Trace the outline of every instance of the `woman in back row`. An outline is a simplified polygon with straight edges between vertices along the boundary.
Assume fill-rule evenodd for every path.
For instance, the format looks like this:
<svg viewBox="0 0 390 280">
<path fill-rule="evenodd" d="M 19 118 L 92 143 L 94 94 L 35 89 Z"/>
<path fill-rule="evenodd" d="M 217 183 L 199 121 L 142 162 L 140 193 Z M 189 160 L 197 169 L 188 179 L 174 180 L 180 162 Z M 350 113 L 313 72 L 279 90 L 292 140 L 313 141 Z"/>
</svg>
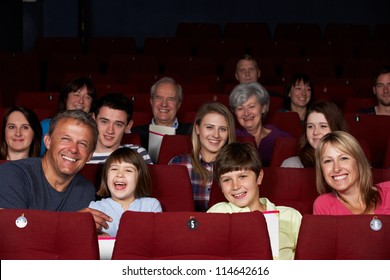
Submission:
<svg viewBox="0 0 390 280">
<path fill-rule="evenodd" d="M 292 111 L 298 113 L 298 114 L 303 125 L 308 111 L 314 99 L 314 89 L 313 84 L 309 76 L 303 73 L 296 73 L 291 79 L 287 86 L 286 95 L 284 99 L 284 107 L 278 111 L 287 112 Z"/>
<path fill-rule="evenodd" d="M 88 113 L 93 112 L 94 106 L 97 98 L 97 94 L 94 86 L 92 82 L 89 78 L 83 77 L 78 78 L 70 82 L 61 90 L 58 102 L 58 113 L 68 110 L 74 110 L 79 109 L 84 111 Z M 48 132 L 51 119 L 49 118 L 41 121 L 41 125 L 43 133 L 43 138 L 47 132 Z M 41 150 L 40 154 L 42 158 L 46 150 L 46 148 L 43 142 L 43 139 L 42 137 Z"/>
<path fill-rule="evenodd" d="M 348 126 L 339 107 L 333 103 L 325 101 L 318 101 L 311 106 L 307 113 L 306 119 L 304 123 L 304 133 L 301 138 L 301 147 L 297 156 L 291 157 L 283 161 L 281 167 L 300 168 L 315 167 L 315 150 L 321 138 L 325 135 L 333 131 L 348 131 Z"/>
</svg>

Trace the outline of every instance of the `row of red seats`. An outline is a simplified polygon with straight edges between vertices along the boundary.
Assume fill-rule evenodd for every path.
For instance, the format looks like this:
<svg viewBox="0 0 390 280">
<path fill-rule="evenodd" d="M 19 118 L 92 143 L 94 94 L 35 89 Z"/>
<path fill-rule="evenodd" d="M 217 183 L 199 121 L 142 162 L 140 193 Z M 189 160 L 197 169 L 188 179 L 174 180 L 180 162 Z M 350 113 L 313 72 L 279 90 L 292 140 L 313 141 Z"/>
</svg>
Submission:
<svg viewBox="0 0 390 280">
<path fill-rule="evenodd" d="M 298 22 L 292 23 L 278 23 L 273 34 L 271 34 L 268 24 L 264 22 L 245 23 L 241 22 L 227 22 L 222 30 L 219 24 L 215 23 L 202 23 L 182 22 L 177 25 L 175 36 L 179 38 L 193 38 L 197 39 L 218 38 L 232 39 L 257 37 L 256 35 L 262 39 L 295 40 L 301 40 L 307 38 L 332 40 L 336 41 L 339 40 L 354 41 L 375 39 L 382 40 L 388 40 L 388 32 L 390 29 L 389 24 L 378 24 L 374 26 L 372 33 L 370 26 L 363 24 L 333 23 L 331 22 L 325 25 L 324 30 L 317 23 L 302 23 Z"/>
<path fill-rule="evenodd" d="M 360 109 L 369 107 L 376 103 L 376 99 L 372 91 L 372 79 L 349 82 L 351 81 L 337 79 L 328 81 L 314 85 L 315 99 L 332 101 L 342 108 L 346 112 L 356 112 Z M 224 83 L 216 81 L 214 83 L 206 81 L 198 81 L 200 82 L 182 83 L 184 98 L 182 106 L 182 111 L 196 111 L 200 105 L 207 101 L 218 101 L 228 106 L 228 98 L 231 91 L 238 83 Z M 155 81 L 148 81 L 143 80 L 142 82 L 126 83 L 122 84 L 114 82 L 96 82 L 95 86 L 99 97 L 111 92 L 121 92 L 133 100 L 135 105 L 134 107 L 135 111 L 150 111 L 150 87 Z M 26 105 L 35 108 L 46 108 L 55 109 L 57 106 L 59 91 L 40 91 L 22 90 L 12 94 L 13 104 Z M 282 99 L 285 94 L 285 83 L 279 83 L 277 84 L 266 84 L 264 85 L 271 95 L 270 112 L 278 111 L 283 105 Z M 81 76 L 79 75 L 73 75 L 68 81 Z"/>
<path fill-rule="evenodd" d="M 355 78 L 370 77 L 376 68 L 389 63 L 387 54 L 388 44 L 381 41 L 364 43 L 360 37 L 359 44 L 359 55 L 355 54 L 350 41 L 346 44 L 340 44 L 336 42 L 309 40 L 305 41 L 307 51 L 302 52 L 302 46 L 292 41 L 263 41 L 255 43 L 250 47 L 233 41 L 209 40 L 204 41 L 196 54 L 188 52 L 182 44 L 189 44 L 189 39 L 179 38 L 147 38 L 141 51 L 137 51 L 134 38 L 91 38 L 91 45 L 88 51 L 83 51 L 79 38 L 38 38 L 34 52 L 28 53 L 0 53 L 0 83 L 6 93 L 21 90 L 59 90 L 68 74 L 76 72 L 94 76 L 95 80 L 108 78 L 105 74 L 112 74 L 115 80 L 109 83 L 117 82 L 121 83 L 139 80 L 148 77 L 149 87 L 155 77 L 161 75 L 171 75 L 182 82 L 190 81 L 208 80 L 211 84 L 217 80 L 225 82 L 234 82 L 234 69 L 237 57 L 249 52 L 258 57 L 263 71 L 262 83 L 271 83 L 285 81 L 293 72 L 302 71 L 309 73 L 315 81 L 325 78 L 345 78 L 349 80 Z"/>
<path fill-rule="evenodd" d="M 274 34 L 271 34 L 268 24 L 264 22 L 251 23 L 239 22 L 231 22 L 226 24 L 223 33 L 218 23 L 187 23 L 178 23 L 176 33 L 171 36 L 172 39 L 182 39 L 180 43 L 173 42 L 171 47 L 184 53 L 188 45 L 197 46 L 205 41 L 222 39 L 225 41 L 237 41 L 246 43 L 256 41 L 266 41 L 273 40 L 281 42 L 286 41 L 305 41 L 310 40 L 317 41 L 322 40 L 328 42 L 346 42 L 350 43 L 361 42 L 359 43 L 374 41 L 388 41 L 389 24 L 380 24 L 375 26 L 372 35 L 369 25 L 349 24 L 339 24 L 331 23 L 326 26 L 323 34 L 319 24 L 301 23 L 281 23 L 277 24 Z M 35 51 L 39 52 L 40 56 L 44 57 L 53 52 L 66 52 L 79 53 L 87 51 L 97 53 L 102 59 L 107 58 L 106 54 L 111 52 L 136 54 L 137 48 L 135 38 L 131 37 L 105 38 L 91 38 L 81 44 L 81 40 L 77 38 L 44 38 L 42 37 L 37 40 Z M 147 45 L 154 46 L 155 42 L 148 42 L 149 38 L 144 40 L 144 48 L 149 49 Z M 174 44 L 180 44 L 177 48 Z"/>
<path fill-rule="evenodd" d="M 229 214 L 189 212 L 149 213 L 126 211 L 122 216 L 112 255 L 113 260 L 191 259 L 198 260 L 237 259 L 272 260 L 270 241 L 264 216 L 258 211 L 253 212 Z M 56 212 L 21 209 L 5 209 L 0 212 L 0 225 L 7 230 L 0 233 L 0 256 L 2 260 L 32 259 L 45 260 L 60 259 L 64 260 L 77 259 L 99 260 L 98 242 L 93 218 L 90 213 L 64 212 Z M 338 259 L 351 260 L 388 260 L 390 256 L 390 215 L 377 215 L 323 216 L 303 215 L 295 255 L 296 260 L 334 260 Z M 382 223 L 381 230 L 375 231 L 369 227 L 374 218 Z M 15 226 L 15 220 L 21 225 L 24 221 L 28 224 L 24 227 Z M 76 228 L 78 234 L 68 234 Z"/>
<path fill-rule="evenodd" d="M 268 234 L 262 214 L 257 212 L 228 214 L 194 213 L 138 213 L 126 212 L 122 217 L 113 252 L 113 259 L 236 259 L 272 259 Z M 382 229 L 378 231 L 372 230 L 369 225 L 374 218 L 370 215 L 333 216 L 322 216 L 304 215 L 299 233 L 295 256 L 295 260 L 334 260 L 339 259 L 352 260 L 367 259 L 365 260 L 390 259 L 390 238 L 389 234 L 390 215 L 379 215 L 374 217 L 382 221 Z M 188 223 L 192 219 L 198 223 L 196 228 L 190 229 Z M 168 230 L 166 224 L 170 225 Z"/>
<path fill-rule="evenodd" d="M 148 91 L 155 80 L 162 76 L 172 76 L 182 83 L 208 82 L 210 88 L 227 83 L 236 82 L 234 74 L 237 60 L 244 52 L 236 52 L 225 57 L 218 63 L 214 54 L 209 57 L 177 56 L 167 56 L 164 63 L 159 62 L 157 55 L 131 55 L 119 54 L 110 56 L 106 69 L 102 70 L 97 57 L 92 55 L 58 54 L 52 56 L 45 66 L 41 65 L 35 53 L 12 53 L 0 55 L 1 80 L 3 89 L 10 91 L 21 90 L 37 91 L 41 90 L 52 91 L 58 91 L 65 84 L 76 76 L 90 76 L 95 83 L 136 83 L 143 79 Z M 380 58 L 348 58 L 344 55 L 341 64 L 332 60 L 332 56 L 325 55 L 305 57 L 293 56 L 284 54 L 273 57 L 265 51 L 258 57 L 262 76 L 259 81 L 264 84 L 275 84 L 287 82 L 291 75 L 297 72 L 303 72 L 308 73 L 316 84 L 324 83 L 328 80 L 340 80 L 344 83 L 351 82 L 356 78 L 370 79 L 377 69 L 385 66 L 390 63 L 388 56 Z"/>
</svg>

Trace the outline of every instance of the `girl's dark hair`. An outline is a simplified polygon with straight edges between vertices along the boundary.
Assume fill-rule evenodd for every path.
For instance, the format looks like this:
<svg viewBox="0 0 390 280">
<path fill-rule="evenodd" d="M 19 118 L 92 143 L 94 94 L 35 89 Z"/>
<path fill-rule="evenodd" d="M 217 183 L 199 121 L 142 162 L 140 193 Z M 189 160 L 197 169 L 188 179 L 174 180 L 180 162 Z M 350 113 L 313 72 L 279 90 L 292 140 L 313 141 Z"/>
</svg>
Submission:
<svg viewBox="0 0 390 280">
<path fill-rule="evenodd" d="M 110 154 L 103 166 L 101 184 L 99 190 L 97 191 L 97 195 L 103 197 L 107 197 L 111 196 L 107 183 L 107 177 L 108 171 L 111 165 L 115 162 L 124 162 L 133 164 L 137 168 L 138 174 L 138 179 L 134 195 L 137 198 L 150 196 L 152 188 L 151 177 L 147 165 L 141 155 L 136 151 L 126 147 L 121 147 L 123 148 L 119 148 Z"/>
</svg>

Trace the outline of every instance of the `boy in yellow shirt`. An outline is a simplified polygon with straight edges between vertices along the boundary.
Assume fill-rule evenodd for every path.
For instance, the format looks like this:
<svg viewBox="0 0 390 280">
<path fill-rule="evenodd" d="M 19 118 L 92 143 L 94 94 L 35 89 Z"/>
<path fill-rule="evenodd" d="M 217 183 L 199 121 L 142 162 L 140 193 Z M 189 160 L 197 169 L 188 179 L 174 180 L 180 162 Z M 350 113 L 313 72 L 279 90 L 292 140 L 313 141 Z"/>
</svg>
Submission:
<svg viewBox="0 0 390 280">
<path fill-rule="evenodd" d="M 266 198 L 260 198 L 259 191 L 259 185 L 261 185 L 264 174 L 257 150 L 250 143 L 231 143 L 222 148 L 216 157 L 214 169 L 215 175 L 224 195 L 228 202 L 224 202 L 218 203 L 210 208 L 207 212 L 222 213 L 231 213 L 255 211 L 279 211 L 279 259 L 284 259 L 293 260 L 302 216 L 298 211 L 292 208 L 283 206 L 276 206 Z"/>
</svg>

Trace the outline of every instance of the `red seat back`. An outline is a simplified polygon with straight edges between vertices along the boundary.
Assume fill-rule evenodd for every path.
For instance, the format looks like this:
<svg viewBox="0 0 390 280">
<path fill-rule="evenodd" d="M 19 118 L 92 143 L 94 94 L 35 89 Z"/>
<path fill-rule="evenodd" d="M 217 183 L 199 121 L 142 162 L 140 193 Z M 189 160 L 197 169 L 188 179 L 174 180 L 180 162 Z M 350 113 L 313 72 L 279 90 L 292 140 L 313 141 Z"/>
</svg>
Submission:
<svg viewBox="0 0 390 280">
<path fill-rule="evenodd" d="M 350 129 L 350 133 L 362 144 L 365 140 L 370 152 L 371 160 L 372 167 L 377 168 L 382 168 L 383 166 L 387 144 L 390 139 L 390 116 L 364 114 L 348 113 L 344 112 L 344 116 L 347 122 Z"/>
<path fill-rule="evenodd" d="M 390 169 L 390 140 L 389 138 L 386 149 L 385 156 L 383 164 L 383 168 L 388 169 Z"/>
<path fill-rule="evenodd" d="M 121 142 L 122 146 L 124 144 L 131 144 L 141 146 L 141 139 L 139 133 L 125 133 L 122 138 Z"/>
<path fill-rule="evenodd" d="M 187 167 L 180 165 L 153 164 L 148 166 L 152 180 L 152 197 L 158 199 L 162 206 L 163 212 L 186 211 L 195 211 L 195 209 L 191 183 Z"/>
<path fill-rule="evenodd" d="M 174 157 L 178 155 L 186 154 L 190 154 L 192 150 L 192 148 L 191 135 L 164 135 L 161 144 L 157 162 L 159 164 L 166 164 Z"/>
<path fill-rule="evenodd" d="M 229 214 L 196 212 L 152 213 L 127 211 L 122 215 L 113 253 L 112 259 L 121 259 L 125 260 L 136 259 L 230 259 L 272 259 L 270 244 L 266 222 L 262 213 L 257 211 L 253 212 Z"/>
<path fill-rule="evenodd" d="M 96 189 L 97 190 L 100 186 L 102 171 L 103 164 L 87 164 L 78 172 L 91 182 L 93 183 Z"/>
<path fill-rule="evenodd" d="M 264 178 L 262 183 L 260 186 L 260 193 L 262 197 L 266 197 L 277 206 L 288 206 L 296 209 L 302 214 L 311 214 L 314 200 L 317 198 L 318 194 L 316 189 L 315 172 L 315 168 L 292 168 L 270 167 L 264 169 Z"/>
<path fill-rule="evenodd" d="M 272 124 L 279 128 L 280 129 L 285 131 L 289 133 L 294 137 L 298 139 L 302 135 L 303 129 L 298 113 L 294 112 L 284 112 L 276 111 L 269 115 L 269 118 L 266 123 Z"/>
<path fill-rule="evenodd" d="M 99 259 L 99 253 L 97 237 L 94 219 L 90 213 L 68 212 L 55 212 L 38 210 L 18 209 L 4 209 L 0 211 L 0 227 L 7 230 L 1 230 L 0 247 L 0 259 L 38 259 L 43 260 L 60 259 L 65 260 L 76 259 L 86 259 L 95 260 Z M 17 219 L 22 216 L 27 220 L 27 224 L 24 228 L 20 228 L 15 225 Z"/>
<path fill-rule="evenodd" d="M 374 184 L 383 182 L 388 181 L 390 181 L 390 168 L 384 169 L 380 169 L 372 168 L 373 182 Z"/>
<path fill-rule="evenodd" d="M 279 167 L 282 165 L 283 161 L 290 157 L 297 156 L 299 151 L 299 149 L 298 140 L 295 138 L 281 137 L 276 139 L 273 150 L 272 157 L 270 164 L 270 167 Z"/>
<path fill-rule="evenodd" d="M 300 228 L 295 256 L 295 259 L 302 260 L 335 260 L 339 259 L 350 260 L 357 260 L 361 259 L 370 260 L 375 260 L 379 259 L 390 260 L 390 215 L 375 215 L 382 223 L 382 228 L 377 231 L 372 230 L 370 226 L 374 216 L 372 215 L 346 215 L 338 216 L 316 215 L 304 215 Z"/>
</svg>

